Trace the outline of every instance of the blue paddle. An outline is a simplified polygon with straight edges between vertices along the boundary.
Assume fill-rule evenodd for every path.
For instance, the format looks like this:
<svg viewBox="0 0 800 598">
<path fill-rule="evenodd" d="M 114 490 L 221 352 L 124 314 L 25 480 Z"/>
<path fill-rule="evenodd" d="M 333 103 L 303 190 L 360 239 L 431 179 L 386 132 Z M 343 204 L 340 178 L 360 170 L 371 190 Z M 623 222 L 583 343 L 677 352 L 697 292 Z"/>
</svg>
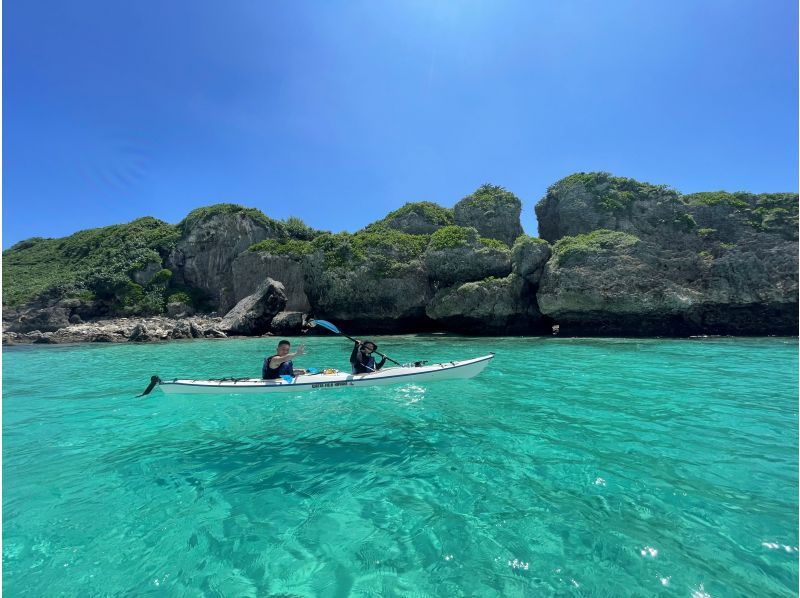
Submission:
<svg viewBox="0 0 800 598">
<path fill-rule="evenodd" d="M 343 336 L 354 342 L 359 343 L 361 342 L 349 336 L 338 329 L 335 325 L 328 321 L 315 319 L 313 319 L 308 321 L 309 324 L 318 325 L 330 331 Z M 403 365 L 384 354 L 374 350 L 374 353 L 397 365 L 401 366 Z"/>
</svg>

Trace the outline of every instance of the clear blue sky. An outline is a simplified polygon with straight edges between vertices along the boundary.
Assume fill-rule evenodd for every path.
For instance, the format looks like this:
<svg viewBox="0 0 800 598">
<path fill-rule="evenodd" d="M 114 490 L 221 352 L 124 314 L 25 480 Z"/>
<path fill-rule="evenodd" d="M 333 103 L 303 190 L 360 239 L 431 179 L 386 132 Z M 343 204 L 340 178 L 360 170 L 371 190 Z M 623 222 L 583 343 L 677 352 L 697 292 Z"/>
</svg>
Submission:
<svg viewBox="0 0 800 598">
<path fill-rule="evenodd" d="M 536 235 L 535 205 L 550 184 L 572 172 L 602 170 L 691 192 L 705 190 L 798 191 L 798 14 L 795 0 L 433 1 L 328 1 L 188 0 L 116 2 L 93 0 L 7 0 L 3 4 L 3 248 L 30 236 L 64 236 L 81 229 L 125 222 L 148 214 L 175 224 L 193 208 L 220 202 L 241 203 L 280 220 L 295 214 L 317 229 L 354 231 L 410 201 L 433 201 L 448 207 L 485 182 L 503 185 L 523 200 L 523 227 Z"/>
</svg>

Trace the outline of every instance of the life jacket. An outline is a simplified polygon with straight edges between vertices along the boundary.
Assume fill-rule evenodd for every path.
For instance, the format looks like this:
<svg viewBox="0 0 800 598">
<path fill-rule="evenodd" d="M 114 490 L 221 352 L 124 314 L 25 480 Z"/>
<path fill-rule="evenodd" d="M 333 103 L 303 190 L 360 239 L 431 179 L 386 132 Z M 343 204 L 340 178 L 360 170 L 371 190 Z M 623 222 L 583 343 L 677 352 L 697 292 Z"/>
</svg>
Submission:
<svg viewBox="0 0 800 598">
<path fill-rule="evenodd" d="M 376 363 L 374 357 L 369 356 L 365 363 L 359 360 L 353 363 L 353 374 L 358 374 L 371 373 L 376 371 Z"/>
<path fill-rule="evenodd" d="M 269 363 L 271 359 L 279 355 L 274 355 L 265 359 L 262 368 L 262 379 L 277 379 L 285 375 L 294 376 L 293 369 L 293 361 L 288 361 L 280 364 L 277 369 L 273 369 L 269 368 Z"/>
</svg>

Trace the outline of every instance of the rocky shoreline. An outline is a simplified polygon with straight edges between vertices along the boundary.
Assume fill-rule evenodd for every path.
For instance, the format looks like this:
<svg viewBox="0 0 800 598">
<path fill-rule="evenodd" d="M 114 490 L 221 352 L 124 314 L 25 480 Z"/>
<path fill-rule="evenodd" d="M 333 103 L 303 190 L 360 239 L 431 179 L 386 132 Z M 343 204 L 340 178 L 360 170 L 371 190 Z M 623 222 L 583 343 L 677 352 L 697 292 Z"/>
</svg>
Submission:
<svg viewBox="0 0 800 598">
<path fill-rule="evenodd" d="M 798 197 L 796 193 L 765 194 L 713 192 L 684 195 L 671 188 L 600 173 L 576 173 L 556 182 L 536 205 L 539 239 L 521 233 L 521 200 L 499 186 L 484 185 L 449 209 L 427 201 L 408 204 L 353 234 L 316 231 L 297 221 L 278 222 L 257 210 L 225 203 L 196 209 L 175 226 L 147 217 L 125 224 L 82 232 L 63 239 L 31 238 L 4 252 L 3 343 L 138 342 L 233 336 L 291 335 L 300 333 L 309 314 L 330 320 L 353 334 L 399 334 L 428 331 L 475 335 L 550 336 L 556 326 L 564 336 L 686 337 L 700 335 L 796 335 L 798 330 Z"/>
<path fill-rule="evenodd" d="M 114 318 L 69 325 L 54 331 L 36 331 L 24 332 L 4 331 L 2 337 L 2 345 L 39 344 L 96 343 L 157 342 L 181 339 L 210 338 L 227 338 L 229 335 L 219 329 L 221 317 L 197 315 L 185 318 L 154 317 Z"/>
</svg>

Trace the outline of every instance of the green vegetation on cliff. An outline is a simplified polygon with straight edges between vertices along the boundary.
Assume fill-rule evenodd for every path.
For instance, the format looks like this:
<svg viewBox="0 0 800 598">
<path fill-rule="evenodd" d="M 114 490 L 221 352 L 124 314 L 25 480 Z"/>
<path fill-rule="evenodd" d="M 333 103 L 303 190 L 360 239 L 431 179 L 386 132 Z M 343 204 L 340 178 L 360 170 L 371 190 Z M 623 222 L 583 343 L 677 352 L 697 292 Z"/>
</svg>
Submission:
<svg viewBox="0 0 800 598">
<path fill-rule="evenodd" d="M 631 234 L 603 229 L 598 229 L 590 233 L 564 237 L 558 240 L 553 246 L 553 258 L 558 260 L 559 265 L 564 265 L 569 261 L 584 260 L 592 255 L 608 252 L 624 251 L 640 242 L 639 238 Z"/>
<path fill-rule="evenodd" d="M 295 216 L 289 216 L 284 222 L 284 228 L 289 237 L 296 240 L 309 241 L 324 233 L 324 231 L 320 231 L 312 228 L 305 224 L 303 220 Z"/>
<path fill-rule="evenodd" d="M 3 292 L 5 304 L 12 306 L 28 302 L 39 296 L 52 293 L 63 295 L 72 292 L 88 291 L 97 296 L 113 296 L 118 292 L 124 296 L 127 304 L 135 303 L 136 289 L 127 285 L 131 274 L 151 263 L 161 264 L 161 258 L 173 248 L 179 237 L 177 227 L 151 217 L 144 217 L 125 224 L 85 230 L 60 239 L 34 238 L 18 243 L 3 253 Z"/>
<path fill-rule="evenodd" d="M 366 256 L 373 253 L 387 254 L 400 261 L 405 261 L 417 259 L 422 255 L 428 243 L 430 236 L 405 233 L 394 230 L 377 232 L 361 231 L 352 236 L 355 251 Z"/>
<path fill-rule="evenodd" d="M 478 237 L 477 232 L 474 228 L 451 225 L 442 228 L 436 231 L 431 235 L 429 245 L 431 249 L 438 250 L 449 249 L 469 245 L 477 240 Z"/>
<path fill-rule="evenodd" d="M 495 239 L 483 237 L 479 237 L 477 230 L 471 227 L 464 227 L 456 225 L 451 225 L 439 229 L 430 235 L 430 240 L 428 246 L 433 250 L 439 250 L 453 249 L 459 247 L 476 247 L 481 246 L 509 252 L 509 247 L 502 241 Z"/>
<path fill-rule="evenodd" d="M 485 183 L 474 192 L 458 202 L 459 208 L 469 207 L 473 206 L 478 207 L 486 211 L 498 208 L 511 209 L 521 209 L 521 201 L 512 193 L 500 186 Z"/>
<path fill-rule="evenodd" d="M 526 244 L 543 245 L 548 245 L 547 241 L 543 239 L 525 234 L 521 234 L 516 238 L 512 247 L 514 246 Z"/>
<path fill-rule="evenodd" d="M 479 243 L 484 246 L 487 247 L 504 251 L 509 251 L 509 247 L 503 242 L 497 239 L 482 237 L 479 239 Z"/>
<path fill-rule="evenodd" d="M 265 252 L 274 255 L 284 255 L 297 258 L 313 253 L 316 249 L 314 244 L 310 241 L 293 239 L 275 240 L 277 239 L 267 239 L 251 246 L 248 251 L 259 252 Z"/>
<path fill-rule="evenodd" d="M 715 192 L 701 192 L 683 195 L 682 198 L 685 204 L 690 205 L 702 205 L 706 206 L 723 205 L 738 208 L 747 208 L 749 204 L 748 200 L 751 194 L 739 192 L 731 193 L 721 191 Z"/>
<path fill-rule="evenodd" d="M 600 207 L 609 211 L 623 211 L 628 207 L 638 198 L 662 195 L 670 196 L 677 201 L 679 196 L 677 191 L 665 185 L 654 185 L 628 178 L 614 176 L 607 172 L 581 172 L 567 176 L 548 187 L 547 194 L 557 194 L 564 193 L 573 187 L 580 185 L 595 196 Z"/>
<path fill-rule="evenodd" d="M 797 239 L 798 219 L 798 193 L 771 193 L 755 194 L 744 192 L 733 192 L 717 191 L 715 192 L 703 192 L 684 195 L 682 199 L 688 206 L 728 206 L 736 213 L 742 214 L 750 226 L 759 231 L 779 234 L 791 239 Z"/>
<path fill-rule="evenodd" d="M 749 224 L 758 230 L 769 232 L 781 232 L 790 238 L 797 239 L 798 221 L 798 194 L 776 193 L 774 194 L 760 194 L 755 196 L 755 204 L 750 213 Z"/>
<path fill-rule="evenodd" d="M 324 233 L 317 236 L 311 241 L 287 240 L 265 240 L 250 247 L 249 251 L 264 251 L 273 255 L 285 255 L 298 258 L 320 251 L 323 255 L 327 268 L 355 267 L 368 261 L 386 262 L 385 267 L 391 269 L 419 258 L 428 244 L 429 235 L 414 235 L 387 228 L 378 230 L 366 229 L 353 234 L 345 233 L 334 234 Z"/>
<path fill-rule="evenodd" d="M 268 228 L 280 233 L 287 234 L 284 223 L 274 220 L 268 217 L 259 210 L 255 208 L 246 208 L 238 204 L 224 203 L 220 203 L 209 206 L 198 208 L 190 212 L 177 226 L 181 233 L 185 233 L 195 227 L 199 224 L 217 215 L 241 214 L 242 217 L 246 217 Z"/>
<path fill-rule="evenodd" d="M 410 215 L 414 215 L 418 216 L 423 220 L 437 226 L 445 226 L 453 223 L 453 211 L 432 202 L 422 201 L 424 202 L 413 202 L 407 203 L 400 208 L 391 212 L 383 219 L 373 224 L 379 224 L 383 223 L 388 224 L 394 221 Z"/>
</svg>

